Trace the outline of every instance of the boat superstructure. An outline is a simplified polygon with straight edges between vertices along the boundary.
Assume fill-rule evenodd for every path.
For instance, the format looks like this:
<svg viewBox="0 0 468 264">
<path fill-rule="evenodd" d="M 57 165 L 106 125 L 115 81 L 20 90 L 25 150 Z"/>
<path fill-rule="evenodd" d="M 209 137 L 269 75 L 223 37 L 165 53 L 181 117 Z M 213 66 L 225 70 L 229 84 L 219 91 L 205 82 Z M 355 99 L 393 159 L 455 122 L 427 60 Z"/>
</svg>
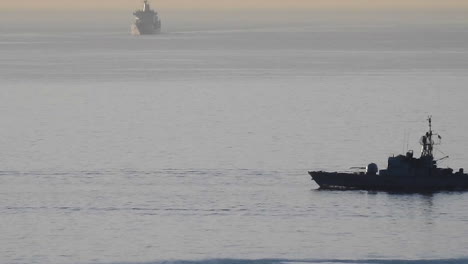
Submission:
<svg viewBox="0 0 468 264">
<path fill-rule="evenodd" d="M 157 12 L 151 9 L 149 2 L 145 0 L 143 2 L 143 7 L 141 10 L 137 10 L 133 13 L 135 17 L 135 21 L 132 25 L 131 30 L 133 35 L 141 35 L 156 34 L 161 32 L 161 20 L 160 20 Z"/>
</svg>

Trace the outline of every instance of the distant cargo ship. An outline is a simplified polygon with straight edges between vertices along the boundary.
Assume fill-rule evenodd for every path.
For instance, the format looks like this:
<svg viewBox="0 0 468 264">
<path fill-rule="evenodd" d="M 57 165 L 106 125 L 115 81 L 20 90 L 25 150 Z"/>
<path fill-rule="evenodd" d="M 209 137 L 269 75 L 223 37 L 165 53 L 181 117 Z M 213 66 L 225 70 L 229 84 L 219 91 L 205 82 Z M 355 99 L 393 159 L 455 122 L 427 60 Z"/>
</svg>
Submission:
<svg viewBox="0 0 468 264">
<path fill-rule="evenodd" d="M 147 0 L 144 0 L 143 6 L 143 10 L 137 10 L 134 12 L 135 20 L 134 24 L 132 24 L 132 35 L 143 35 L 156 34 L 161 32 L 161 22 L 158 16 L 158 13 L 151 9 L 149 4 Z"/>
</svg>

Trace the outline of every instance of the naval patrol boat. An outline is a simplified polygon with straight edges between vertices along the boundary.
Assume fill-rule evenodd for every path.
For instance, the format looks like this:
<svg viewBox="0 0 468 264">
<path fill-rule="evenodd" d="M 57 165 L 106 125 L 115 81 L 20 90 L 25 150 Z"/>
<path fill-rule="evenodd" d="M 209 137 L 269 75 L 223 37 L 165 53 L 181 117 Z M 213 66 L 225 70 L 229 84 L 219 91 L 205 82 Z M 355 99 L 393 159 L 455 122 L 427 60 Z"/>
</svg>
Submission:
<svg viewBox="0 0 468 264">
<path fill-rule="evenodd" d="M 320 187 L 320 189 L 347 189 L 392 191 L 413 192 L 449 191 L 468 190 L 468 176 L 461 168 L 457 173 L 450 168 L 438 168 L 437 161 L 448 158 L 447 156 L 437 160 L 433 156 L 434 145 L 440 144 L 441 136 L 432 130 L 432 118 L 428 117 L 429 131 L 424 134 L 419 141 L 422 146 L 421 154 L 419 158 L 414 158 L 413 151 L 409 151 L 404 155 L 393 156 L 388 158 L 388 168 L 380 171 L 375 163 L 371 163 L 365 167 L 366 171 L 352 173 L 346 172 L 335 172 L 313 171 L 309 172 L 310 176 Z"/>
<path fill-rule="evenodd" d="M 149 4 L 147 0 L 143 0 L 143 10 L 137 10 L 133 13 L 135 17 L 135 21 L 132 25 L 131 30 L 133 35 L 143 35 L 156 34 L 161 32 L 161 22 L 158 16 L 158 13 L 151 9 Z"/>
</svg>

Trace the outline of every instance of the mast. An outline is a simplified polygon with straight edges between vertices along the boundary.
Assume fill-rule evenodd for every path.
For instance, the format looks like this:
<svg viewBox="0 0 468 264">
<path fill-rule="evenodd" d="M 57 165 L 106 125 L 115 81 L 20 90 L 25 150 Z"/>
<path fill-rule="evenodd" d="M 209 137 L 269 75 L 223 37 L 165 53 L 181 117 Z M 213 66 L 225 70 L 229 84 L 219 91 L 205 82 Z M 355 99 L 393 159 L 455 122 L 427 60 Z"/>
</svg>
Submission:
<svg viewBox="0 0 468 264">
<path fill-rule="evenodd" d="M 439 140 L 441 139 L 441 135 L 435 134 L 432 130 L 432 116 L 429 116 L 427 120 L 429 124 L 429 130 L 426 134 L 421 137 L 421 141 L 420 142 L 423 147 L 422 148 L 421 157 L 428 157 L 432 159 L 434 158 L 433 154 L 433 150 L 435 143 L 433 139 L 433 136 L 438 135 Z"/>
</svg>

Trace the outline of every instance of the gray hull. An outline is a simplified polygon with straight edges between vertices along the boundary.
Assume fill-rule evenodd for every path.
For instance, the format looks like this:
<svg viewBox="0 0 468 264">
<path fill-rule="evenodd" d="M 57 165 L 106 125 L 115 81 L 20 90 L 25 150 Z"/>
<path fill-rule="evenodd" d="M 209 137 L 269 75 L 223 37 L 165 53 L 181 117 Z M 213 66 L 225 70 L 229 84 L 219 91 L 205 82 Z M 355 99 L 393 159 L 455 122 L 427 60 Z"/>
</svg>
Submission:
<svg viewBox="0 0 468 264">
<path fill-rule="evenodd" d="M 161 32 L 161 28 L 159 25 L 147 24 L 132 24 L 131 30 L 133 35 L 148 35 L 157 34 Z"/>
<path fill-rule="evenodd" d="M 442 176 L 412 177 L 407 177 L 388 175 L 383 176 L 379 175 L 358 174 L 331 172 L 325 172 L 320 171 L 316 172 L 309 172 L 315 182 L 319 185 L 321 189 L 348 189 L 371 190 L 404 191 L 433 191 L 468 190 L 468 174 L 455 174 Z"/>
</svg>

